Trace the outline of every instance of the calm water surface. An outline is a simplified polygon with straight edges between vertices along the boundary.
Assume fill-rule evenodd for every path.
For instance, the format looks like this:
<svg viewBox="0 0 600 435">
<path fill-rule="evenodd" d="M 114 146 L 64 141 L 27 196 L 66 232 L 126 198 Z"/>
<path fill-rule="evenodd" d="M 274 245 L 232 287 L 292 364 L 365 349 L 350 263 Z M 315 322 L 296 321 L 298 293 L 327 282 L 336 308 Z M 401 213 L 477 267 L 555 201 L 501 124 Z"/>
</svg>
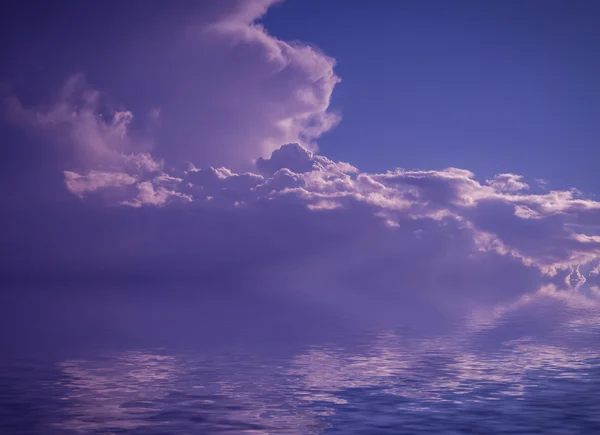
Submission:
<svg viewBox="0 0 600 435">
<path fill-rule="evenodd" d="M 395 333 L 383 333 L 362 338 L 352 343 L 301 347 L 285 356 L 261 355 L 232 350 L 207 353 L 161 349 L 136 349 L 48 361 L 36 359 L 12 359 L 3 363 L 0 375 L 0 434 L 208 434 L 217 433 L 252 434 L 600 434 L 600 356 L 590 348 L 569 348 L 523 339 L 508 342 L 493 350 L 482 350 L 456 340 L 440 339 L 409 340 Z"/>
</svg>

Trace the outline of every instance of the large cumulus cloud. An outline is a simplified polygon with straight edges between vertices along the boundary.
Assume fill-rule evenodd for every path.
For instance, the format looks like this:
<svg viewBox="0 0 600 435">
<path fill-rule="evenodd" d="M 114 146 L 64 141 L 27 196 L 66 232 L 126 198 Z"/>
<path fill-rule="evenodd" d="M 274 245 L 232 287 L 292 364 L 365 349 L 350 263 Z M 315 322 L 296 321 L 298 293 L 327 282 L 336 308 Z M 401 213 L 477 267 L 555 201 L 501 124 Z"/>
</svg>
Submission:
<svg viewBox="0 0 600 435">
<path fill-rule="evenodd" d="M 47 130 L 59 130 L 86 145 L 78 159 L 114 161 L 116 152 L 142 154 L 152 148 L 157 163 L 164 160 L 173 165 L 241 165 L 260 156 L 267 156 L 284 142 L 297 142 L 316 150 L 316 139 L 338 122 L 339 116 L 328 109 L 334 86 L 340 81 L 333 70 L 336 61 L 309 44 L 282 41 L 269 33 L 258 21 L 276 0 L 235 1 L 224 2 L 189 2 L 186 15 L 182 17 L 182 8 L 154 5 L 146 15 L 131 14 L 129 8 L 118 4 L 121 14 L 110 14 L 111 3 L 88 8 L 61 6 L 69 17 L 64 31 L 84 31 L 76 27 L 94 21 L 84 32 L 96 44 L 95 58 L 86 63 L 90 53 L 82 52 L 80 45 L 51 32 L 47 37 L 45 52 L 65 52 L 67 60 L 41 53 L 38 61 L 83 71 L 102 90 L 111 89 L 111 96 L 87 86 L 81 73 L 71 76 L 51 104 L 50 90 L 31 96 L 25 84 L 19 88 L 20 78 L 12 78 L 16 91 L 26 96 L 22 100 L 13 95 L 5 100 L 5 111 L 12 120 L 21 123 L 40 122 Z M 106 37 L 102 28 L 115 28 L 117 41 Z M 131 142 L 123 140 L 122 133 L 126 129 L 137 138 Z M 120 102 L 129 102 L 133 110 L 123 110 Z M 12 87 L 8 80 L 2 87 L 3 92 Z M 150 140 L 146 135 L 150 130 L 158 140 Z M 76 59 L 69 63 L 69 54 Z"/>
</svg>

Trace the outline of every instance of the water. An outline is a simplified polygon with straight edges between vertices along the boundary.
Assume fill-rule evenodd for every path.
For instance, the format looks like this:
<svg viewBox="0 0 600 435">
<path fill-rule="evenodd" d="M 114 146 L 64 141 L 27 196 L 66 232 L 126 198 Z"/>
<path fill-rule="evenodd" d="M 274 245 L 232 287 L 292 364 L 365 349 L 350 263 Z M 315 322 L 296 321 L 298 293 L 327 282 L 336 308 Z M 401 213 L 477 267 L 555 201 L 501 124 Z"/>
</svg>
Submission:
<svg viewBox="0 0 600 435">
<path fill-rule="evenodd" d="M 351 342 L 314 346 L 306 345 L 282 354 L 265 352 L 255 353 L 232 349 L 208 352 L 161 349 L 130 349 L 54 360 L 14 359 L 3 363 L 0 378 L 0 434 L 211 434 L 216 433 L 251 434 L 600 434 L 600 356 L 594 349 L 559 346 L 528 339 L 518 339 L 488 350 L 450 338 L 411 339 L 391 331 L 359 338 Z"/>
</svg>

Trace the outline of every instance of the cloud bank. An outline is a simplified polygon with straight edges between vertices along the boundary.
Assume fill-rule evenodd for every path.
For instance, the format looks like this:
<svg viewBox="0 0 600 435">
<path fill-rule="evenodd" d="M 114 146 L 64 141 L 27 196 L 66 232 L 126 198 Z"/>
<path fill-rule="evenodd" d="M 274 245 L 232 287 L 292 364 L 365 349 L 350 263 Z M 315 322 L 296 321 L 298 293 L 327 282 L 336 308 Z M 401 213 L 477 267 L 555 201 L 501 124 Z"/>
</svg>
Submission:
<svg viewBox="0 0 600 435">
<path fill-rule="evenodd" d="M 214 15 L 211 22 L 189 27 L 166 41 L 198 41 L 198 52 L 172 60 L 172 75 L 157 95 L 160 110 L 149 108 L 140 114 L 108 103 L 106 95 L 92 88 L 81 74 L 70 77 L 51 103 L 27 105 L 14 96 L 4 100 L 7 115 L 13 123 L 37 135 L 43 143 L 66 149 L 70 157 L 63 168 L 64 187 L 73 195 L 72 201 L 31 210 L 11 210 L 7 215 L 14 230 L 3 235 L 2 243 L 12 254 L 2 270 L 5 279 L 118 281 L 122 280 L 190 282 L 207 292 L 233 288 L 294 298 L 322 308 L 332 316 L 388 326 L 403 324 L 440 327 L 461 321 L 481 331 L 500 330 L 503 319 L 522 312 L 565 324 L 579 324 L 598 314 L 598 271 L 600 259 L 600 202 L 585 198 L 576 190 L 536 192 L 520 175 L 507 173 L 481 183 L 471 171 L 452 167 L 442 170 L 391 170 L 384 173 L 367 173 L 345 162 L 335 162 L 317 153 L 316 140 L 340 119 L 328 109 L 332 92 L 339 79 L 333 71 L 335 61 L 309 45 L 280 41 L 257 22 L 274 1 L 244 2 Z M 208 55 L 214 61 L 209 69 L 196 69 Z"/>
</svg>

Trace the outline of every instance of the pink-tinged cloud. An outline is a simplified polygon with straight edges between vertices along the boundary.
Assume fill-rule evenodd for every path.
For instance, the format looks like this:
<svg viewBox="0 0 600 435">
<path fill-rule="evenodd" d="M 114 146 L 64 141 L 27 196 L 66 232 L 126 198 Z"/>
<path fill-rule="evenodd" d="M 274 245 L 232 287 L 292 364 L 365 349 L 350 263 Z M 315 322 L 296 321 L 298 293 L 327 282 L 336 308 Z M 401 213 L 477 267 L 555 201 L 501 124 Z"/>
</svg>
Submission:
<svg viewBox="0 0 600 435">
<path fill-rule="evenodd" d="M 92 171 L 85 175 L 83 175 L 70 171 L 64 171 L 65 183 L 68 190 L 72 193 L 82 198 L 87 193 L 95 191 L 99 189 L 123 187 L 136 183 L 136 178 L 124 173 L 115 173 Z"/>
<path fill-rule="evenodd" d="M 215 166 L 240 167 L 259 157 L 267 157 L 283 143 L 294 142 L 316 151 L 318 138 L 336 125 L 341 117 L 328 109 L 333 89 L 340 80 L 334 71 L 335 61 L 311 45 L 281 40 L 270 34 L 258 21 L 275 1 L 217 2 L 183 28 L 165 28 L 159 40 L 148 34 L 143 46 L 133 44 L 122 48 L 136 51 L 125 54 L 122 64 L 104 66 L 113 71 L 117 85 L 127 90 L 125 104 L 115 111 L 102 90 L 97 91 L 87 86 L 82 75 L 75 75 L 68 80 L 51 105 L 25 106 L 15 96 L 4 100 L 13 121 L 30 126 L 76 145 L 81 167 L 68 169 L 76 170 L 89 169 L 92 163 L 108 166 L 121 165 L 124 154 L 136 162 L 139 155 L 152 150 L 154 158 L 150 168 L 160 168 L 162 162 L 184 168 L 189 162 L 198 167 Z M 149 103 L 133 117 L 132 110 L 127 110 L 127 97 L 136 103 L 141 100 Z M 157 134 L 148 138 L 149 130 Z M 120 100 L 120 94 L 110 96 Z"/>
<path fill-rule="evenodd" d="M 516 192 L 524 190 L 529 189 L 529 185 L 521 181 L 522 176 L 515 174 L 506 173 L 497 175 L 491 180 L 486 180 L 486 184 L 492 187 L 498 191 L 509 192 Z"/>
<path fill-rule="evenodd" d="M 129 269 L 139 275 L 164 274 L 182 279 L 201 279 L 195 275 L 214 270 L 227 270 L 249 287 L 300 297 L 339 316 L 390 326 L 399 322 L 425 328 L 450 324 L 464 318 L 478 335 L 493 330 L 502 335 L 502 318 L 524 312 L 561 313 L 561 325 L 584 321 L 573 308 L 563 312 L 561 306 L 586 300 L 591 309 L 580 314 L 593 319 L 597 303 L 591 285 L 600 257 L 600 239 L 592 234 L 594 226 L 571 225 L 581 219 L 579 213 L 599 213 L 600 203 L 559 192 L 526 195 L 479 183 L 471 172 L 454 168 L 440 171 L 395 170 L 382 174 L 363 173 L 349 164 L 337 163 L 294 144 L 287 144 L 272 154 L 272 158 L 257 160 L 254 171 L 240 174 L 226 168 L 190 169 L 179 174 L 161 174 L 145 179 L 135 179 L 128 175 L 91 172 L 85 176 L 70 172 L 66 174 L 72 192 L 84 199 L 110 189 L 122 192 L 105 200 L 124 207 L 105 224 L 127 227 L 126 235 L 121 234 L 118 244 L 122 246 L 120 254 L 92 260 L 104 271 Z M 518 207 L 526 207 L 537 212 L 535 219 L 517 214 Z M 64 264 L 86 263 L 85 256 L 79 255 Z M 79 238 L 69 251 L 79 252 L 78 243 L 92 243 Z M 99 245 L 117 243 L 106 235 Z M 211 277 L 212 284 L 219 286 L 219 278 Z M 124 224 L 134 218 L 134 227 Z M 96 252 L 106 252 L 96 243 Z"/>
<path fill-rule="evenodd" d="M 134 207 L 140 207 L 144 205 L 157 206 L 165 205 L 169 200 L 174 198 L 186 201 L 191 201 L 191 199 L 188 195 L 168 189 L 162 186 L 157 187 L 150 181 L 139 182 L 137 186 L 139 192 L 133 199 L 121 202 L 122 205 L 126 205 Z"/>
<path fill-rule="evenodd" d="M 62 169 L 67 189 L 78 197 L 64 207 L 78 217 L 75 224 L 65 222 L 62 209 L 42 213 L 49 224 L 41 228 L 15 211 L 11 221 L 21 231 L 2 234 L 2 243 L 25 255 L 11 255 L 4 273 L 52 278 L 77 274 L 87 279 L 183 280 L 213 291 L 252 292 L 305 301 L 331 315 L 393 327 L 402 324 L 443 327 L 465 321 L 479 333 L 500 328 L 503 318 L 536 309 L 550 300 L 552 307 L 570 307 L 563 323 L 584 321 L 570 315 L 585 304 L 595 313 L 595 282 L 600 261 L 600 203 L 571 190 L 534 193 L 519 174 L 504 173 L 482 183 L 471 170 L 456 168 L 440 170 L 391 170 L 384 173 L 368 173 L 318 154 L 315 140 L 339 120 L 329 109 L 331 93 L 339 80 L 333 69 L 336 62 L 309 45 L 282 41 L 271 35 L 257 21 L 274 1 L 235 2 L 210 16 L 210 20 L 164 36 L 159 44 L 128 67 L 137 79 L 128 83 L 128 91 L 143 93 L 150 103 L 138 112 L 106 103 L 107 96 L 87 85 L 81 76 L 72 76 L 51 104 L 25 106 L 15 97 L 4 100 L 12 121 L 69 151 L 71 157 Z M 111 207 L 97 207 L 99 198 Z"/>
<path fill-rule="evenodd" d="M 192 77 L 184 77 L 184 81 L 190 80 L 190 84 L 180 96 L 182 105 L 190 108 L 190 113 L 181 113 L 176 122 L 189 137 L 164 153 L 168 156 L 187 159 L 198 166 L 236 164 L 259 157 L 266 157 L 283 143 L 296 142 L 307 148 L 317 149 L 316 139 L 339 123 L 339 115 L 329 110 L 333 89 L 340 79 L 334 72 L 335 61 L 312 46 L 298 42 L 285 42 L 272 35 L 257 21 L 275 1 L 242 2 L 239 7 L 224 14 L 215 21 L 188 30 L 185 44 L 193 51 L 183 65 L 200 70 L 194 82 Z M 199 43 L 203 50 L 193 50 L 194 43 Z M 211 68 L 199 67 L 209 62 Z M 190 127 L 193 119 L 197 128 Z M 192 111 L 194 106 L 201 110 Z"/>
<path fill-rule="evenodd" d="M 15 96 L 4 100 L 8 118 L 18 125 L 32 130 L 73 155 L 73 170 L 84 170 L 125 171 L 132 173 L 157 172 L 161 169 L 162 163 L 152 158 L 149 152 L 153 146 L 152 139 L 132 133 L 130 127 L 134 115 L 128 110 L 107 111 L 106 99 L 100 92 L 93 89 L 87 84 L 84 77 L 78 74 L 68 78 L 51 104 L 26 108 Z"/>
<path fill-rule="evenodd" d="M 564 272 L 568 286 L 577 286 L 583 279 L 579 267 L 597 264 L 600 252 L 600 238 L 589 233 L 594 227 L 579 226 L 575 228 L 571 225 L 581 220 L 581 214 L 600 215 L 600 203 L 574 197 L 570 191 L 523 195 L 517 192 L 507 192 L 505 186 L 481 185 L 471 172 L 452 168 L 441 171 L 410 171 L 398 170 L 384 174 L 361 173 L 350 165 L 332 162 L 324 157 L 313 154 L 299 145 L 288 144 L 275 151 L 270 159 L 259 159 L 256 163 L 258 173 L 237 174 L 224 168 L 204 170 L 192 169 L 182 176 L 185 181 L 174 187 L 191 200 L 203 202 L 208 198 L 231 204 L 256 203 L 265 200 L 294 200 L 312 210 L 351 209 L 357 206 L 365 207 L 393 228 L 406 219 L 431 219 L 439 221 L 453 220 L 471 233 L 472 241 L 483 251 L 491 251 L 518 259 L 528 266 L 535 266 L 550 277 Z"/>
</svg>

